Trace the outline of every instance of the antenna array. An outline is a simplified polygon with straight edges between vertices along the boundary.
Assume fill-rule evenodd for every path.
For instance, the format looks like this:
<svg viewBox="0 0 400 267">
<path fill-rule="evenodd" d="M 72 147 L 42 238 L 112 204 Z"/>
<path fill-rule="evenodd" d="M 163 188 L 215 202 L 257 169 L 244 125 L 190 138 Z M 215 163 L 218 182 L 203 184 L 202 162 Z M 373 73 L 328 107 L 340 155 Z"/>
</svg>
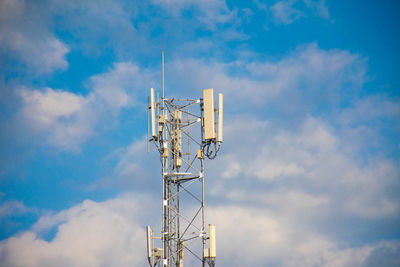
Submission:
<svg viewBox="0 0 400 267">
<path fill-rule="evenodd" d="M 189 266 L 195 266 L 197 261 L 204 267 L 207 262 L 211 267 L 215 265 L 216 252 L 215 225 L 209 225 L 208 233 L 205 224 L 205 216 L 204 185 L 205 181 L 204 170 L 205 158 L 214 159 L 217 155 L 222 142 L 223 102 L 223 95 L 219 93 L 218 108 L 214 108 L 214 100 L 213 89 L 203 89 L 203 98 L 197 99 L 183 99 L 160 97 L 151 87 L 148 105 L 148 122 L 151 116 L 151 132 L 148 126 L 148 143 L 153 142 L 159 152 L 162 170 L 163 195 L 162 200 L 162 225 L 161 236 L 157 237 L 151 228 L 147 225 L 147 256 L 150 266 L 183 267 L 184 258 Z M 159 248 L 154 245 L 160 243 Z"/>
</svg>

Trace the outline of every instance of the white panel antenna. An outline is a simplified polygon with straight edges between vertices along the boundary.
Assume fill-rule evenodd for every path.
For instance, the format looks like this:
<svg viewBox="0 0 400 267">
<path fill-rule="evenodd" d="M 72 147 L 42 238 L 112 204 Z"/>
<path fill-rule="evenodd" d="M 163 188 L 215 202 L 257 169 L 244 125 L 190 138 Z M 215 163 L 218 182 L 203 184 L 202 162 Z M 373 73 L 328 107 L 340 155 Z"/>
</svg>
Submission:
<svg viewBox="0 0 400 267">
<path fill-rule="evenodd" d="M 215 266 L 216 252 L 216 227 L 213 225 L 209 225 L 209 248 L 205 248 L 203 253 L 205 261 L 209 264 L 210 267 L 214 267 Z"/>
<path fill-rule="evenodd" d="M 213 225 L 209 225 L 210 243 L 210 250 L 209 254 L 210 258 L 215 258 L 216 256 L 216 227 Z"/>
<path fill-rule="evenodd" d="M 205 138 L 206 140 L 215 139 L 215 126 L 214 121 L 215 123 L 214 116 L 214 100 L 213 89 L 211 88 L 209 89 L 204 89 L 203 92 L 204 112 L 204 128 Z"/>
<path fill-rule="evenodd" d="M 152 246 L 151 242 L 152 242 L 151 234 L 151 230 L 150 226 L 147 226 L 146 231 L 147 229 L 147 254 L 149 262 L 151 263 L 152 251 Z"/>
<path fill-rule="evenodd" d="M 154 88 L 151 88 L 150 94 L 151 110 L 151 130 L 152 136 L 153 138 L 157 136 L 156 132 L 156 128 L 155 107 L 155 99 Z"/>
<path fill-rule="evenodd" d="M 219 93 L 218 102 L 219 100 L 218 107 L 218 135 L 217 142 L 222 142 L 223 140 L 223 94 L 221 93 Z"/>
</svg>

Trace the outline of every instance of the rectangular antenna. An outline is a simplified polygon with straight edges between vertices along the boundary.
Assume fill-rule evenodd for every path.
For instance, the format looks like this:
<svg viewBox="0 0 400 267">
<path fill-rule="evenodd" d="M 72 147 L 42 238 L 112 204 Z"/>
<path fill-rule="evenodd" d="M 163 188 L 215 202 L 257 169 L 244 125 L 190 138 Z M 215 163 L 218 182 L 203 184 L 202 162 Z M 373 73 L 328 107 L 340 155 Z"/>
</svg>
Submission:
<svg viewBox="0 0 400 267">
<path fill-rule="evenodd" d="M 175 131 L 174 150 L 172 153 L 174 154 L 175 162 L 175 163 L 177 167 L 181 167 L 182 165 L 181 153 L 182 151 L 182 132 L 181 128 L 182 116 L 182 111 L 180 110 L 176 110 L 173 112 L 174 120 L 174 124 L 173 128 Z"/>
<path fill-rule="evenodd" d="M 220 93 L 219 94 L 218 101 L 219 99 L 218 108 L 218 137 L 217 141 L 220 142 L 224 141 L 223 140 L 223 95 L 224 94 Z"/>
<path fill-rule="evenodd" d="M 151 234 L 151 230 L 150 226 L 147 226 L 146 231 L 147 229 L 147 255 L 150 263 L 152 254 L 151 247 L 151 240 L 152 242 Z"/>
<path fill-rule="evenodd" d="M 209 257 L 211 258 L 215 258 L 216 256 L 216 227 L 213 225 L 209 225 L 209 240 L 210 248 Z"/>
<path fill-rule="evenodd" d="M 147 143 L 146 141 L 147 145 L 147 153 L 149 153 L 150 152 L 149 147 L 149 130 L 150 132 L 149 126 L 150 128 L 149 124 L 150 126 L 149 118 L 149 114 L 150 102 L 149 104 L 150 100 L 148 95 L 147 111 Z"/>
<path fill-rule="evenodd" d="M 207 140 L 211 139 L 215 139 L 214 112 L 214 102 L 213 89 L 211 88 L 209 89 L 204 89 L 203 91 L 204 115 L 204 127 L 205 139 Z"/>
<path fill-rule="evenodd" d="M 150 96 L 151 106 L 151 114 L 152 130 L 152 134 L 153 138 L 156 137 L 156 129 L 155 112 L 155 101 L 154 88 L 151 88 Z"/>
</svg>

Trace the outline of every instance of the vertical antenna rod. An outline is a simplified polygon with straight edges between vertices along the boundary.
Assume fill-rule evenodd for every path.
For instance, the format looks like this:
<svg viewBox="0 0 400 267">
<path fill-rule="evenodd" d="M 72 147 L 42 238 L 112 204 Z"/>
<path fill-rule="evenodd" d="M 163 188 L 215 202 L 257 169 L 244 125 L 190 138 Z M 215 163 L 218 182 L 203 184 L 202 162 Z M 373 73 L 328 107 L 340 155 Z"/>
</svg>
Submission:
<svg viewBox="0 0 400 267">
<path fill-rule="evenodd" d="M 162 82 L 163 98 L 165 97 L 164 90 L 164 55 L 163 40 L 162 43 Z"/>
</svg>

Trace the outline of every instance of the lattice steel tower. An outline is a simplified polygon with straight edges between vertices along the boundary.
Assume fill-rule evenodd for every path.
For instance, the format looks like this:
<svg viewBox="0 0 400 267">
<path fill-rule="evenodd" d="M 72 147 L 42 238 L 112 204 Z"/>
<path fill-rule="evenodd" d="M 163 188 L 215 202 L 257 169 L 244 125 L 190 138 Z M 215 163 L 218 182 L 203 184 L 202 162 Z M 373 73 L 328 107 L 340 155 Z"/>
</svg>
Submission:
<svg viewBox="0 0 400 267">
<path fill-rule="evenodd" d="M 161 236 L 157 237 L 151 228 L 147 225 L 147 255 L 150 266 L 182 267 L 185 259 L 185 266 L 205 266 L 207 262 L 211 267 L 215 265 L 216 250 L 215 225 L 210 225 L 206 230 L 205 221 L 205 183 L 204 166 L 205 158 L 212 159 L 216 157 L 222 141 L 223 109 L 223 94 L 218 95 L 218 108 L 214 108 L 214 100 L 213 89 L 203 89 L 203 98 L 195 99 L 164 98 L 164 66 L 163 68 L 163 96 L 161 97 L 151 88 L 148 106 L 148 150 L 149 142 L 153 142 L 159 151 L 162 170 L 163 195 L 162 200 L 162 223 Z"/>
</svg>

